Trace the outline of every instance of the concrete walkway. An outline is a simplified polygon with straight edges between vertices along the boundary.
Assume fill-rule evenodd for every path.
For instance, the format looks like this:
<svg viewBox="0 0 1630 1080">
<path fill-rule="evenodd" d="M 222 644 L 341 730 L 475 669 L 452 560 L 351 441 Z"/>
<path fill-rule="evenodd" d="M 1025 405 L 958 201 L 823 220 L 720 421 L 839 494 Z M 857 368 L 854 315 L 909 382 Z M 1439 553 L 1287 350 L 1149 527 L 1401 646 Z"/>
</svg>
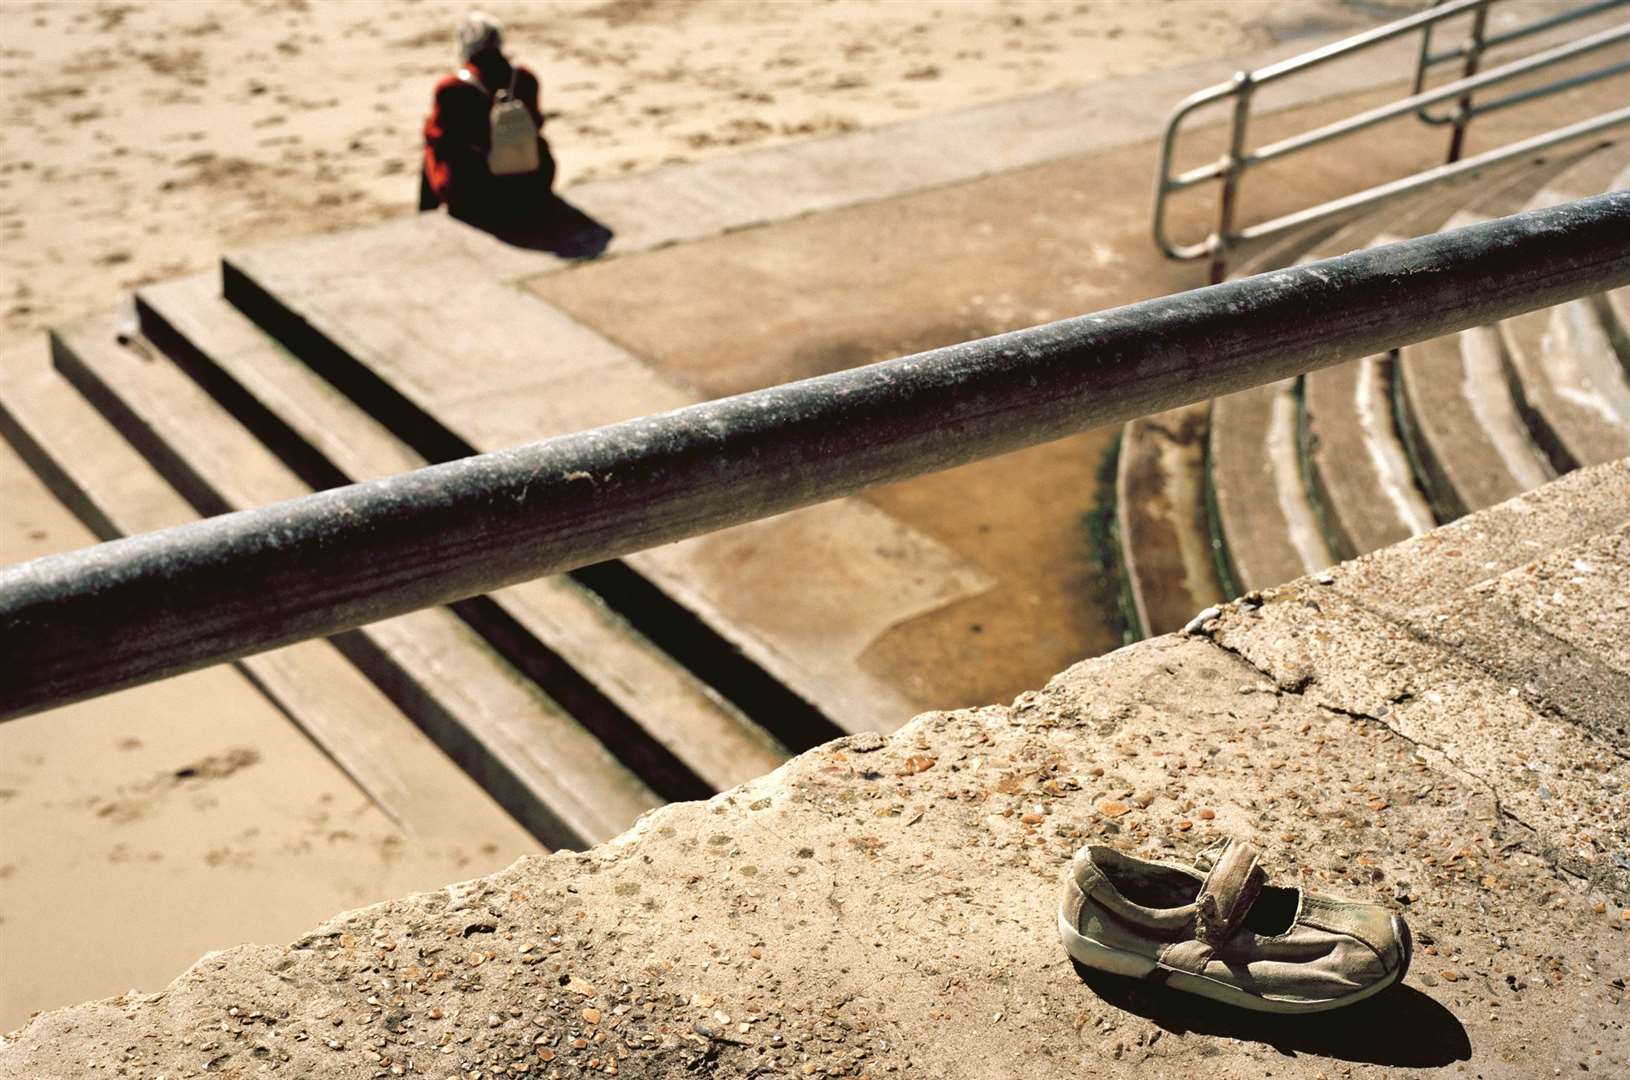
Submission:
<svg viewBox="0 0 1630 1080">
<path fill-rule="evenodd" d="M 1424 1076 L 1450 1065 L 1483 1077 L 1531 1077 L 1559 1069 L 1617 1076 L 1630 1069 L 1625 980 L 1630 977 L 1630 758 L 1615 695 L 1565 702 L 1480 643 L 1487 616 L 1503 621 L 1510 641 L 1537 641 L 1619 681 L 1630 673 L 1630 461 L 1590 469 L 1411 541 L 1230 606 L 1194 636 L 1167 635 L 1077 666 L 1010 706 L 923 715 L 891 737 L 853 736 L 802 755 L 775 773 L 703 803 L 670 804 L 596 851 L 524 859 L 501 874 L 339 916 L 288 946 L 248 946 L 208 955 L 163 993 L 123 997 L 39 1016 L 0 1052 L 0 1075 L 26 1077 L 264 1075 L 492 1077 L 609 1075 L 830 1076 Z M 1056 883 L 1072 849 L 1087 840 L 1185 858 L 1224 834 L 1261 844 L 1277 880 L 1396 905 L 1420 943 L 1405 987 L 1321 1019 L 1264 1019 L 1072 970 L 1053 929 Z"/>
</svg>

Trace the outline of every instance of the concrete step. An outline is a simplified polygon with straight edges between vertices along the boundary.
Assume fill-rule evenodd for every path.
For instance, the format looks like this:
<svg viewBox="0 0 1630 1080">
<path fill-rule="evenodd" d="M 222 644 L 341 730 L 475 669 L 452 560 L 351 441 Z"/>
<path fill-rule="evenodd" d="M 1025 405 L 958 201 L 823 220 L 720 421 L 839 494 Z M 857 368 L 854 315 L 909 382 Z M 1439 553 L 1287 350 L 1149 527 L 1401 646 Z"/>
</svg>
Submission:
<svg viewBox="0 0 1630 1080">
<path fill-rule="evenodd" d="M 1335 561 L 1312 508 L 1302 477 L 1298 379 L 1288 379 L 1216 399 L 1212 404 L 1206 474 L 1216 518 L 1216 530 L 1235 585 L 1241 592 L 1265 588 L 1322 569 Z"/>
<path fill-rule="evenodd" d="M 573 718 L 447 610 L 429 609 L 341 634 L 330 640 L 489 793 L 544 843 L 557 847 L 582 847 L 614 836 L 660 800 Z M 311 489 L 151 344 L 138 337 L 119 335 L 110 318 L 100 316 L 52 333 L 53 360 L 59 369 L 200 513 L 208 515 L 307 495 Z"/>
<path fill-rule="evenodd" d="M 778 743 L 622 620 L 595 594 L 566 576 L 536 580 L 453 606 L 455 611 L 520 669 L 526 672 L 660 793 L 674 799 L 704 797 L 775 769 L 787 756 Z M 283 348 L 220 297 L 217 275 L 209 274 L 139 290 L 135 301 L 142 331 L 314 487 L 362 481 L 422 467 L 426 460 Z"/>
<path fill-rule="evenodd" d="M 1507 500 L 1546 482 L 1555 475 L 1532 441 L 1508 388 L 1500 342 L 1494 328 L 1477 327 L 1458 334 L 1403 347 L 1393 370 L 1393 413 L 1419 485 L 1438 520 L 1448 521 Z M 1516 212 L 1559 171 L 1572 168 L 1595 150 L 1550 159 L 1492 186 L 1471 199 L 1443 223 L 1445 230 Z"/>
<path fill-rule="evenodd" d="M 1207 468 L 1217 520 L 1213 526 L 1240 589 L 1260 589 L 1325 568 L 1345 554 L 1354 554 L 1423 532 L 1436 523 L 1416 485 L 1387 408 L 1388 356 L 1375 356 L 1214 401 Z M 1436 230 L 1454 206 L 1507 170 L 1498 170 L 1443 189 L 1433 189 L 1365 215 L 1306 248 L 1299 261 L 1310 262 Z"/>
<path fill-rule="evenodd" d="M 1389 353 L 1309 374 L 1304 385 L 1304 406 L 1308 432 L 1310 476 L 1315 507 L 1330 548 L 1345 560 L 1425 532 L 1437 523 L 1424 493 L 1419 488 L 1392 411 L 1393 358 Z"/>
<path fill-rule="evenodd" d="M 1509 393 L 1497 331 L 1479 326 L 1452 337 L 1434 339 L 1402 348 L 1395 378 L 1396 413 L 1408 451 L 1438 519 L 1448 521 L 1501 502 L 1545 483 L 1555 475 L 1534 445 Z"/>
<path fill-rule="evenodd" d="M 519 292 L 473 256 L 436 251 L 418 264 L 399 264 L 388 277 L 353 262 L 313 264 L 295 245 L 230 257 L 222 267 L 226 298 L 431 461 L 492 450 L 662 411 L 695 399 L 630 353 L 536 297 Z M 639 630 L 788 746 L 809 745 L 848 730 L 891 730 L 914 712 L 901 690 L 870 672 L 860 660 L 870 645 L 891 628 L 991 587 L 991 578 L 932 539 L 862 500 L 851 498 L 647 551 L 574 573 Z"/>
<path fill-rule="evenodd" d="M 344 771 L 374 803 L 417 841 L 468 846 L 495 840 L 513 846 L 519 827 L 329 642 L 317 639 L 239 660 L 235 665 Z M 196 521 L 197 513 L 109 423 L 51 367 L 44 339 L 0 358 L 0 432 L 63 503 L 103 541 Z"/>
<path fill-rule="evenodd" d="M 1541 543 L 1542 558 L 1415 613 L 1415 623 L 1403 625 L 1376 612 L 1368 597 L 1302 580 L 1275 591 L 1260 608 L 1225 611 L 1213 639 L 1253 663 L 1287 695 L 1384 724 L 1408 738 L 1424 759 L 1493 794 L 1505 815 L 1549 858 L 1614 893 L 1630 884 L 1630 875 L 1613 856 L 1630 846 L 1630 804 L 1622 797 L 1630 778 L 1619 693 L 1626 682 L 1594 643 L 1584 649 L 1556 634 L 1579 631 L 1578 615 L 1604 594 L 1617 600 L 1626 586 L 1622 527 L 1560 549 Z M 1555 664 L 1559 672 L 1609 680 L 1561 698 L 1550 697 L 1559 680 L 1537 681 L 1538 668 Z M 1520 618 L 1509 632 L 1548 645 L 1538 655 L 1504 648 L 1493 622 L 1503 612 Z M 1616 602 L 1596 624 L 1613 639 L 1622 638 L 1627 608 Z M 1554 600 L 1536 595 L 1534 580 L 1552 581 L 1569 595 Z M 1535 607 L 1550 611 L 1553 621 L 1528 621 Z"/>
<path fill-rule="evenodd" d="M 1206 463 L 1212 530 L 1235 588 L 1242 592 L 1267 587 L 1327 567 L 1336 557 L 1309 493 L 1302 462 L 1308 441 L 1299 379 L 1290 379 L 1216 399 L 1212 404 Z M 1402 212 L 1396 207 L 1368 214 L 1302 247 L 1291 261 L 1309 262 L 1366 246 Z M 1282 249 L 1276 256 L 1283 258 L 1293 253 Z M 1256 267 L 1241 267 L 1241 277 Z"/>
<path fill-rule="evenodd" d="M 1223 557 L 1206 478 L 1206 448 L 1211 406 L 1208 401 L 1135 420 L 1123 426 L 1116 480 L 1116 513 L 1122 571 L 1140 636 L 1152 636 L 1180 629 L 1198 612 L 1240 592 Z M 1238 264 L 1231 278 L 1247 277 L 1292 263 L 1308 248 L 1339 230 L 1339 224 L 1325 223 L 1293 232 L 1262 246 Z"/>
<path fill-rule="evenodd" d="M 1602 314 L 1603 321 L 1613 339 L 1614 346 L 1622 361 L 1630 357 L 1630 288 L 1620 288 L 1608 292 L 1601 298 L 1606 310 Z"/>
<path fill-rule="evenodd" d="M 1630 377 L 1614 343 L 1614 327 L 1603 319 L 1604 305 L 1589 297 L 1505 320 L 1499 326 L 1513 396 L 1534 437 L 1558 472 L 1630 455 Z M 1555 178 L 1527 204 L 1537 209 L 1609 190 L 1630 161 L 1630 145 L 1620 144 L 1589 156 Z"/>
<path fill-rule="evenodd" d="M 1124 428 L 1117 466 L 1116 510 L 1122 566 L 1141 635 L 1152 636 L 1182 628 L 1197 613 L 1228 598 L 1219 576 L 1213 539 L 1209 530 L 1202 479 L 1208 404 L 1200 403 L 1134 420 Z"/>
<path fill-rule="evenodd" d="M 1431 641 L 1470 660 L 1506 684 L 1536 708 L 1590 731 L 1630 761 L 1630 715 L 1623 704 L 1630 699 L 1630 646 L 1620 641 L 1609 624 L 1621 620 L 1626 597 L 1630 595 L 1630 523 L 1613 530 L 1548 552 L 1542 557 L 1476 583 L 1457 597 L 1425 611 L 1412 612 L 1405 620 L 1420 640 Z"/>
<path fill-rule="evenodd" d="M 1438 524 L 1418 483 L 1392 409 L 1392 385 L 1396 354 L 1391 352 L 1307 373 L 1301 387 L 1304 478 L 1311 504 L 1331 552 L 1346 560 L 1422 533 Z M 1307 257 L 1317 258 L 1437 231 L 1457 207 L 1489 187 L 1509 183 L 1513 169 L 1533 167 L 1526 163 L 1477 175 L 1446 189 L 1430 191 L 1360 222 L 1311 248 Z"/>
</svg>

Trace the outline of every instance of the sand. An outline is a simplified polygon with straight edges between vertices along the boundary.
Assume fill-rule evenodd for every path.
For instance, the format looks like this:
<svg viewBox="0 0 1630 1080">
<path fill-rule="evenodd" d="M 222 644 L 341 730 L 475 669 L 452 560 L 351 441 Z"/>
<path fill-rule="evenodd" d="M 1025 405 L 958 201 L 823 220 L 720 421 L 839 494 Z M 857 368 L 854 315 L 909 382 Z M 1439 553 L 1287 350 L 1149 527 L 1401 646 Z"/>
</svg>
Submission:
<svg viewBox="0 0 1630 1080">
<path fill-rule="evenodd" d="M 421 124 L 435 78 L 452 68 L 452 27 L 465 4 L 389 0 L 0 2 L 0 301 L 0 347 L 39 339 L 45 326 L 120 303 L 134 286 L 211 268 L 222 251 L 413 212 Z M 376 809 L 237 672 L 223 667 L 0 727 L 0 1031 L 14 1027 L 32 1011 L 135 988 L 157 989 L 204 951 L 246 941 L 280 941 L 336 910 L 495 870 L 535 846 L 516 829 L 438 849 L 414 843 Z M 824 3 L 736 3 L 731 0 L 614 0 L 608 3 L 488 3 L 510 27 L 511 54 L 539 72 L 562 186 L 957 109 L 1221 55 L 1251 56 L 1290 38 L 1333 35 L 1371 20 L 1381 5 L 1186 0 L 1182 3 L 842 0 Z M 0 565 L 93 541 L 0 442 Z"/>
</svg>

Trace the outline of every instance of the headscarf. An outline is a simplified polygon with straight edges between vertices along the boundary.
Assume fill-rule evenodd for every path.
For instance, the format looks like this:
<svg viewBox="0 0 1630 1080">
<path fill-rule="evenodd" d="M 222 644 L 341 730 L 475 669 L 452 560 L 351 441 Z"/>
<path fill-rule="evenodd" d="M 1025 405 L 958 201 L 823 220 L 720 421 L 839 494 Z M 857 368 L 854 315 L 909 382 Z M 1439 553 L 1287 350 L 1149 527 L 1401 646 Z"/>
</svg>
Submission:
<svg viewBox="0 0 1630 1080">
<path fill-rule="evenodd" d="M 466 62 L 489 50 L 500 50 L 502 46 L 501 28 L 497 21 L 480 12 L 470 12 L 458 27 L 458 40 L 461 59 Z"/>
</svg>

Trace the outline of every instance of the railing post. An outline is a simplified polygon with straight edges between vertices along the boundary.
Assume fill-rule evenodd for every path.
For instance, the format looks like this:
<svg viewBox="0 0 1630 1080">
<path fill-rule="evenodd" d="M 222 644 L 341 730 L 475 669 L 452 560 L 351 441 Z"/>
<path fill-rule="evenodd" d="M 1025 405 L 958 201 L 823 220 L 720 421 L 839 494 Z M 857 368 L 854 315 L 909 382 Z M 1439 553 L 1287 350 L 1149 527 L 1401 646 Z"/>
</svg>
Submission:
<svg viewBox="0 0 1630 1080">
<path fill-rule="evenodd" d="M 1251 71 L 1239 71 L 1234 78 L 1234 104 L 1229 148 L 1224 159 L 1218 228 L 1210 239 L 1211 260 L 1210 280 L 1213 284 L 1221 282 L 1226 274 L 1226 262 L 1233 238 L 1233 227 L 1239 187 L 1245 168 L 1244 151 L 1251 100 L 1254 84 Z"/>
<path fill-rule="evenodd" d="M 1461 78 L 1469 78 L 1477 74 L 1484 45 L 1488 0 L 1483 0 L 1474 11 L 1471 29 L 1471 38 Z M 1462 154 L 1466 130 L 1472 119 L 1472 93 L 1467 93 L 1458 100 L 1453 119 L 1453 128 L 1447 159 L 1449 163 L 1457 162 Z"/>
</svg>

